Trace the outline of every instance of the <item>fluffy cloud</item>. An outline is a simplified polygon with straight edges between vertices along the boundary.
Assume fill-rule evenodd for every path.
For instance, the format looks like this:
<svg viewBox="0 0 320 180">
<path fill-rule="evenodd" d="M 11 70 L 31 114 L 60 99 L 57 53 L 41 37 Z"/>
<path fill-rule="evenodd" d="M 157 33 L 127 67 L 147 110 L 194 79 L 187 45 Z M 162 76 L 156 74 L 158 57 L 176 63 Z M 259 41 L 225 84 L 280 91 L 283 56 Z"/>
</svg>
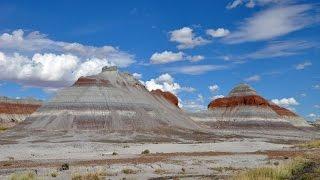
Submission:
<svg viewBox="0 0 320 180">
<path fill-rule="evenodd" d="M 219 89 L 219 86 L 216 84 L 214 84 L 208 87 L 209 89 L 212 93 L 216 93 Z"/>
<path fill-rule="evenodd" d="M 212 101 L 213 100 L 220 98 L 223 98 L 225 96 L 223 95 L 216 95 L 212 97 Z"/>
<path fill-rule="evenodd" d="M 175 53 L 170 51 L 165 51 L 161 53 L 159 53 L 157 52 L 152 55 L 150 59 L 151 61 L 151 63 L 156 64 L 161 64 L 173 62 L 180 61 L 184 60 L 183 59 L 184 54 L 183 52 L 179 52 Z"/>
<path fill-rule="evenodd" d="M 150 59 L 151 63 L 156 64 L 162 64 L 174 62 L 178 61 L 189 60 L 193 62 L 199 61 L 204 59 L 204 57 L 200 55 L 192 56 L 188 56 L 184 53 L 183 52 L 179 52 L 175 53 L 171 51 L 166 51 L 159 53 L 157 52 L 152 55 Z"/>
<path fill-rule="evenodd" d="M 209 43 L 209 41 L 200 37 L 196 37 L 194 33 L 193 34 L 193 29 L 192 29 L 188 27 L 183 27 L 183 28 L 176 30 L 171 31 L 170 34 L 170 41 L 179 43 L 180 44 L 176 47 L 179 49 L 184 49 L 193 48 L 197 46 L 204 45 L 208 43 Z"/>
<path fill-rule="evenodd" d="M 278 105 L 283 107 L 287 107 L 299 105 L 299 103 L 292 97 L 289 98 L 275 99 L 270 100 L 272 101 L 272 102 Z"/>
<path fill-rule="evenodd" d="M 174 78 L 170 75 L 171 74 L 165 73 L 154 79 L 150 79 L 149 81 L 143 82 L 142 82 L 146 87 L 149 91 L 150 91 L 154 90 L 159 89 L 163 91 L 168 91 L 174 94 L 176 94 L 181 91 L 185 90 L 190 91 L 190 88 L 185 87 L 181 87 L 179 83 L 174 82 Z"/>
<path fill-rule="evenodd" d="M 219 28 L 215 30 L 213 29 L 208 29 L 206 32 L 207 34 L 213 37 L 223 37 L 228 35 L 229 33 L 230 35 L 230 31 L 227 29 L 221 28 Z"/>
<path fill-rule="evenodd" d="M 165 69 L 173 73 L 177 73 L 193 75 L 197 75 L 205 73 L 211 71 L 222 70 L 227 68 L 227 66 L 221 65 L 196 65 L 192 66 L 183 66 L 168 68 Z"/>
<path fill-rule="evenodd" d="M 51 40 L 47 36 L 36 31 L 27 34 L 22 30 L 17 30 L 10 33 L 3 33 L 0 37 L 0 66 L 1 70 L 0 75 L 0 80 L 12 80 L 27 86 L 36 86 L 51 89 L 55 89 L 66 86 L 68 85 L 81 76 L 90 75 L 101 71 L 102 66 L 117 65 L 121 67 L 126 67 L 134 62 L 133 56 L 118 49 L 111 46 L 96 47 L 92 46 L 87 46 L 77 43 L 70 43 Z"/>
<path fill-rule="evenodd" d="M 161 74 L 159 77 L 155 78 L 153 78 L 145 82 L 141 81 L 146 87 L 149 91 L 159 89 L 163 91 L 168 91 L 172 93 L 177 95 L 180 92 L 187 92 L 191 93 L 196 91 L 196 89 L 192 87 L 184 87 L 179 84 L 180 83 L 175 82 L 173 77 L 170 74 L 166 73 L 165 74 Z"/>
<path fill-rule="evenodd" d="M 252 17 L 248 18 L 243 22 L 237 30 L 231 33 L 223 39 L 228 43 L 239 43 L 251 41 L 257 41 L 266 40 L 281 36 L 301 29 L 314 23 L 319 20 L 311 15 L 312 5 L 304 4 L 299 5 L 276 6 L 269 8 L 263 11 L 256 14 Z"/>
<path fill-rule="evenodd" d="M 258 75 L 254 75 L 249 77 L 248 77 L 244 79 L 244 81 L 249 82 L 257 82 L 261 80 L 261 77 Z"/>
<path fill-rule="evenodd" d="M 314 108 L 320 109 L 320 105 L 314 105 Z"/>
<path fill-rule="evenodd" d="M 140 79 L 142 78 L 142 74 L 138 73 L 134 73 L 132 74 L 134 78 L 139 79 Z"/>
<path fill-rule="evenodd" d="M 308 61 L 301 63 L 296 65 L 295 68 L 295 69 L 300 70 L 302 70 L 306 68 L 307 67 L 312 65 L 312 63 Z"/>
</svg>

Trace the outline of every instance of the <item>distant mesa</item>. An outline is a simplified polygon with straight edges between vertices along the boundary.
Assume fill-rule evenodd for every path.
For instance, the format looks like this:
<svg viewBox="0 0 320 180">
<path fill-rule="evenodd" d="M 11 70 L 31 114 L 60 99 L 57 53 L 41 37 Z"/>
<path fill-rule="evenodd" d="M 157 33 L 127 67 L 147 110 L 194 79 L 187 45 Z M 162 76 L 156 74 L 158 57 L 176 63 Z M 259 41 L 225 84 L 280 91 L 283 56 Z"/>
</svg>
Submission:
<svg viewBox="0 0 320 180">
<path fill-rule="evenodd" d="M 2 96 L 1 98 L 0 96 L 0 126 L 3 127 L 7 127 L 5 128 L 11 127 L 25 120 L 25 118 L 29 116 L 34 112 L 42 105 L 42 101 L 30 98 L 22 99 L 14 99 Z"/>
<path fill-rule="evenodd" d="M 231 90 L 228 96 L 221 98 L 216 99 L 209 103 L 208 107 L 208 111 L 200 113 L 191 114 L 191 117 L 195 120 L 204 122 L 211 124 L 215 126 L 227 126 L 242 127 L 240 126 L 249 127 L 260 127 L 264 128 L 271 127 L 282 127 L 286 128 L 291 126 L 300 127 L 311 127 L 305 120 L 289 110 L 285 108 L 279 106 L 273 103 L 268 101 L 262 97 L 251 87 L 247 84 L 239 84 Z"/>
<path fill-rule="evenodd" d="M 137 80 L 131 75 L 127 73 L 123 73 L 117 70 L 116 66 L 110 67 L 103 67 L 101 73 L 91 76 L 81 77 L 70 87 L 65 88 L 57 92 L 56 96 L 46 103 L 28 118 L 20 127 L 32 130 L 54 130 L 73 131 L 78 130 L 95 131 L 97 132 L 103 130 L 106 132 L 153 132 L 162 134 L 168 131 L 172 133 L 183 129 L 183 132 L 193 131 L 199 129 L 199 126 L 185 113 L 176 107 L 178 103 L 177 99 L 173 94 L 166 92 L 155 91 L 151 93 Z"/>
<path fill-rule="evenodd" d="M 152 90 L 151 93 L 155 95 L 164 97 L 164 98 L 177 107 L 179 107 L 178 105 L 179 101 L 178 103 L 178 98 L 173 94 L 172 93 L 167 91 L 163 91 L 159 89 L 155 89 L 157 90 Z"/>
</svg>

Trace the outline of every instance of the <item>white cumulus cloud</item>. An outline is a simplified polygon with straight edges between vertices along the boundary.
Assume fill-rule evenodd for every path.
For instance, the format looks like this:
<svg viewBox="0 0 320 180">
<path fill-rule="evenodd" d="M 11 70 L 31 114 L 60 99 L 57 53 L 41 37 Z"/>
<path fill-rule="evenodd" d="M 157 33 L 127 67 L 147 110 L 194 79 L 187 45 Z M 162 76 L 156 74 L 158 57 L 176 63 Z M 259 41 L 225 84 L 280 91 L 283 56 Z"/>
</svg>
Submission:
<svg viewBox="0 0 320 180">
<path fill-rule="evenodd" d="M 154 64 L 163 64 L 170 63 L 178 61 L 188 60 L 192 62 L 196 62 L 204 59 L 204 56 L 198 55 L 192 56 L 184 54 L 186 53 L 180 52 L 175 52 L 177 53 L 170 51 L 164 51 L 160 53 L 157 52 L 153 54 L 150 58 L 151 63 Z"/>
<path fill-rule="evenodd" d="M 278 105 L 283 107 L 287 107 L 299 105 L 299 103 L 294 99 L 296 98 L 291 97 L 290 98 L 274 99 L 271 100 L 272 102 Z"/>
<path fill-rule="evenodd" d="M 216 84 L 214 84 L 208 87 L 209 89 L 212 93 L 216 93 L 219 89 L 219 86 Z"/>
<path fill-rule="evenodd" d="M 178 43 L 177 49 L 184 49 L 193 48 L 197 46 L 204 45 L 211 42 L 201 37 L 196 37 L 194 33 L 193 34 L 193 29 L 192 29 L 188 27 L 183 27 L 183 28 L 176 30 L 171 31 L 170 34 L 170 41 Z"/>
<path fill-rule="evenodd" d="M 134 62 L 134 56 L 111 46 L 104 46 L 100 47 L 88 46 L 77 43 L 71 43 L 60 41 L 55 41 L 50 39 L 45 35 L 37 31 L 26 33 L 22 30 L 16 30 L 11 33 L 4 33 L 0 35 L 0 80 L 9 80 L 14 81 L 26 86 L 35 86 L 50 89 L 57 89 L 69 85 L 79 77 L 82 76 L 94 74 L 100 72 L 103 66 L 107 66 L 116 65 L 122 67 L 126 67 Z"/>
<path fill-rule="evenodd" d="M 220 98 L 223 98 L 225 96 L 223 95 L 216 95 L 212 97 L 212 101 L 213 100 Z"/>
<path fill-rule="evenodd" d="M 141 81 L 149 91 L 159 89 L 163 91 L 168 91 L 176 95 L 180 92 L 185 91 L 183 92 L 188 92 L 190 93 L 195 91 L 197 90 L 191 87 L 186 87 L 182 86 L 178 83 L 174 81 L 174 79 L 170 74 L 166 73 L 164 74 L 162 74 L 158 77 L 157 78 L 153 78 L 145 82 Z"/>
<path fill-rule="evenodd" d="M 213 29 L 208 29 L 206 32 L 207 34 L 213 37 L 223 37 L 228 35 L 229 33 L 230 35 L 230 31 L 227 29 L 221 28 L 219 28 L 215 30 Z"/>
<path fill-rule="evenodd" d="M 134 78 L 139 79 L 140 79 L 142 78 L 142 74 L 138 73 L 134 73 L 132 74 Z"/>
</svg>

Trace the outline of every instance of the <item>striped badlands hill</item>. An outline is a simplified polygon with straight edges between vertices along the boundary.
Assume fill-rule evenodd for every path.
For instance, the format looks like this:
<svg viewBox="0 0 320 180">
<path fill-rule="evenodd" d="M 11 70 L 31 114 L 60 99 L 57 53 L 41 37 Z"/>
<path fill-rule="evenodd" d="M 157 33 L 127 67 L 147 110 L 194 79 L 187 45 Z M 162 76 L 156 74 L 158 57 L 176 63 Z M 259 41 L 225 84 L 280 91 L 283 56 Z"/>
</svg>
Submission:
<svg viewBox="0 0 320 180">
<path fill-rule="evenodd" d="M 42 101 L 35 100 L 30 98 L 31 99 L 12 99 L 5 97 L 0 97 L 0 126 L 5 127 L 11 127 L 20 122 L 24 120 L 34 112 L 42 105 Z"/>
<path fill-rule="evenodd" d="M 220 127 L 227 126 L 242 127 L 240 126 L 249 127 L 289 127 L 289 128 L 294 126 L 299 127 L 311 127 L 305 120 L 289 110 L 272 103 L 271 103 L 262 97 L 253 89 L 249 85 L 245 84 L 241 84 L 232 89 L 227 97 L 219 98 L 212 101 L 208 106 L 208 111 L 200 113 L 191 114 L 194 120 L 205 122 Z"/>
<path fill-rule="evenodd" d="M 101 73 L 91 76 L 79 78 L 72 86 L 59 91 L 55 97 L 47 103 L 43 105 L 40 109 L 25 121 L 24 125 L 27 129 L 44 130 L 104 130 L 112 132 L 125 131 L 130 131 L 143 132 L 156 130 L 158 132 L 164 129 L 172 131 L 176 131 L 180 129 L 185 129 L 194 130 L 198 129 L 198 125 L 192 120 L 182 111 L 173 104 L 167 101 L 164 97 L 152 94 L 137 80 L 131 75 L 127 73 L 122 73 L 118 71 L 116 67 L 104 67 Z"/>
</svg>

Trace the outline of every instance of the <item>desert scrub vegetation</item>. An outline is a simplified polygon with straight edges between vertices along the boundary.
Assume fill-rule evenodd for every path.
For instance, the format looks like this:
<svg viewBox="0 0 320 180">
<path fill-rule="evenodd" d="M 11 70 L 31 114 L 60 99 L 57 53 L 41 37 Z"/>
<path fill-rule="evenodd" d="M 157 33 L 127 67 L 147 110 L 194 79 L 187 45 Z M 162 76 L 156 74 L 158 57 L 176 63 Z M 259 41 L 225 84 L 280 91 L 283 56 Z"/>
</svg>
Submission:
<svg viewBox="0 0 320 180">
<path fill-rule="evenodd" d="M 26 172 L 22 173 L 15 173 L 11 175 L 10 180 L 35 180 L 36 178 L 36 174 L 33 172 Z"/>
<path fill-rule="evenodd" d="M 168 172 L 164 169 L 155 169 L 154 172 L 156 174 L 165 174 Z"/>
<path fill-rule="evenodd" d="M 9 128 L 2 126 L 0 126 L 0 132 L 3 131 L 7 130 Z"/>
<path fill-rule="evenodd" d="M 147 149 L 143 151 L 142 150 L 141 154 L 150 154 L 150 150 Z"/>
<path fill-rule="evenodd" d="M 57 177 L 58 175 L 58 173 L 56 172 L 52 172 L 51 175 L 51 177 Z"/>
<path fill-rule="evenodd" d="M 311 149 L 314 148 L 320 148 L 320 140 L 311 140 L 313 141 L 308 141 L 304 143 L 298 145 L 299 147 Z"/>
<path fill-rule="evenodd" d="M 75 174 L 72 176 L 72 180 L 102 180 L 105 175 L 106 177 L 105 173 L 97 172 L 93 172 L 95 173 L 79 174 Z"/>
<path fill-rule="evenodd" d="M 125 174 L 136 174 L 137 172 L 136 171 L 132 169 L 126 168 L 127 169 L 123 169 L 122 172 Z"/>
<path fill-rule="evenodd" d="M 263 167 L 250 170 L 236 175 L 233 179 L 242 180 L 257 180 L 255 179 L 264 180 L 271 180 L 294 179 L 313 179 L 320 178 L 320 163 L 319 159 L 309 158 L 305 158 L 298 157 L 291 161 L 280 165 L 278 166 Z"/>
</svg>

